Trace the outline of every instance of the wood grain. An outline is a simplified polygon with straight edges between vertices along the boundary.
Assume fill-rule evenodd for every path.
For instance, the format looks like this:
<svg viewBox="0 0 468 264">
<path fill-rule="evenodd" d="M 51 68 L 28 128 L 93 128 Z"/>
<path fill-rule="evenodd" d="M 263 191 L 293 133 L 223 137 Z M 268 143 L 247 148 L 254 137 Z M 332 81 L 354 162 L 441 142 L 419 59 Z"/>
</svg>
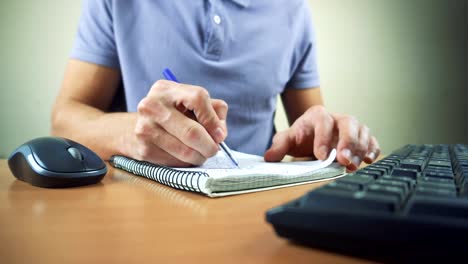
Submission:
<svg viewBox="0 0 468 264">
<path fill-rule="evenodd" d="M 265 211 L 297 197 L 325 183 L 312 184 L 282 189 L 215 199 L 192 193 L 172 189 L 149 180 L 109 167 L 109 172 L 101 183 L 91 186 L 66 189 L 41 189 L 15 179 L 9 170 L 5 160 L 0 160 L 0 258 L 2 263 L 187 263 L 364 263 L 362 260 L 292 244 L 276 236 L 272 228 L 265 220 Z"/>
</svg>

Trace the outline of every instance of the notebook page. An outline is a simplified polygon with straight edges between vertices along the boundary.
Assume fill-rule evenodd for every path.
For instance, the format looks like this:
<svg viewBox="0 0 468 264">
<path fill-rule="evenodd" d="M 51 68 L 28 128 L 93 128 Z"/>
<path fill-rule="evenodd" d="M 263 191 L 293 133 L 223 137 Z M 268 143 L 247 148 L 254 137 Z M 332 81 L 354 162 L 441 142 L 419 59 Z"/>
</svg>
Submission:
<svg viewBox="0 0 468 264">
<path fill-rule="evenodd" d="M 265 162 L 263 157 L 234 151 L 233 154 L 239 162 L 239 167 L 233 166 L 231 161 L 221 151 L 216 155 L 208 160 L 201 166 L 193 168 L 177 168 L 178 170 L 193 171 L 202 171 L 207 173 L 214 179 L 226 177 L 239 176 L 270 175 L 278 175 L 289 176 L 302 175 L 326 167 L 331 164 L 336 157 L 336 151 L 334 148 L 331 152 L 327 160 L 323 161 L 318 160 L 314 161 L 303 161 L 281 162 Z"/>
</svg>

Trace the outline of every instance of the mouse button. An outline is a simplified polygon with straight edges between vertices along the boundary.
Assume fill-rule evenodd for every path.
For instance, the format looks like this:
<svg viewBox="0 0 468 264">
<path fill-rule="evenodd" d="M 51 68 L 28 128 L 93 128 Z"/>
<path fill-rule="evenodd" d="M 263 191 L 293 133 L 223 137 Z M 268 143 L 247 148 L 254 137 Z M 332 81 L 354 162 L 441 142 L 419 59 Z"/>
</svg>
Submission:
<svg viewBox="0 0 468 264">
<path fill-rule="evenodd" d="M 67 147 L 67 150 L 73 158 L 78 159 L 76 160 L 82 161 L 83 159 L 83 157 L 81 153 L 78 149 L 73 147 L 69 147 L 68 149 Z"/>
<path fill-rule="evenodd" d="M 87 158 L 85 158 L 84 163 L 86 170 L 89 171 L 100 170 L 106 167 L 106 166 L 103 160 L 93 153 L 92 154 L 94 155 L 89 155 L 89 157 Z"/>
<path fill-rule="evenodd" d="M 31 150 L 34 159 L 40 167 L 44 168 L 43 169 L 55 172 L 79 172 L 84 171 L 84 168 L 80 161 L 77 160 L 70 155 L 66 149 L 70 146 L 64 141 L 59 139 L 53 138 L 43 138 L 36 140 L 32 141 L 29 146 Z"/>
<path fill-rule="evenodd" d="M 88 151 L 82 152 L 84 157 L 83 164 L 84 164 L 87 171 L 101 170 L 102 169 L 106 166 L 103 160 L 96 154 L 90 150 L 86 150 Z"/>
<path fill-rule="evenodd" d="M 85 167 L 86 172 L 87 171 L 91 171 L 103 169 L 105 166 L 105 164 L 101 158 L 94 152 L 88 148 L 84 146 L 77 143 L 73 144 L 72 144 L 74 148 L 78 149 L 80 152 L 82 156 L 82 161 Z"/>
</svg>

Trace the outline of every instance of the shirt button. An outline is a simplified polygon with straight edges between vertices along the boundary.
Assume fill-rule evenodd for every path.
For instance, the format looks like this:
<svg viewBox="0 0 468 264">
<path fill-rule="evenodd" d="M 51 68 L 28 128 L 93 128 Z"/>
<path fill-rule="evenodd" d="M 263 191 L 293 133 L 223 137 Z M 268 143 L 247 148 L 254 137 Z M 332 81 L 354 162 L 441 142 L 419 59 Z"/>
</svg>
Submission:
<svg viewBox="0 0 468 264">
<path fill-rule="evenodd" d="M 218 15 L 214 15 L 213 18 L 214 23 L 218 25 L 221 23 L 221 17 Z"/>
</svg>

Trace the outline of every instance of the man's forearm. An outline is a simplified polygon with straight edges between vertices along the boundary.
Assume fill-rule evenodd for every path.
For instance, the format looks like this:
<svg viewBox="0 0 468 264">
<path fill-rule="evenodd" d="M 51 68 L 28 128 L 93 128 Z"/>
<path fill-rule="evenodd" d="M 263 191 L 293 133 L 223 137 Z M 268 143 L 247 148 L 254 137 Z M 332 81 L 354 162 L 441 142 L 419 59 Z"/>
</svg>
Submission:
<svg viewBox="0 0 468 264">
<path fill-rule="evenodd" d="M 115 154 L 127 155 L 128 144 L 131 144 L 129 139 L 133 132 L 136 120 L 136 113 L 107 113 L 75 100 L 68 100 L 59 102 L 55 105 L 52 113 L 51 128 L 51 133 L 55 136 L 65 137 L 76 141 L 88 147 L 97 153 L 102 158 L 106 160 Z"/>
</svg>

